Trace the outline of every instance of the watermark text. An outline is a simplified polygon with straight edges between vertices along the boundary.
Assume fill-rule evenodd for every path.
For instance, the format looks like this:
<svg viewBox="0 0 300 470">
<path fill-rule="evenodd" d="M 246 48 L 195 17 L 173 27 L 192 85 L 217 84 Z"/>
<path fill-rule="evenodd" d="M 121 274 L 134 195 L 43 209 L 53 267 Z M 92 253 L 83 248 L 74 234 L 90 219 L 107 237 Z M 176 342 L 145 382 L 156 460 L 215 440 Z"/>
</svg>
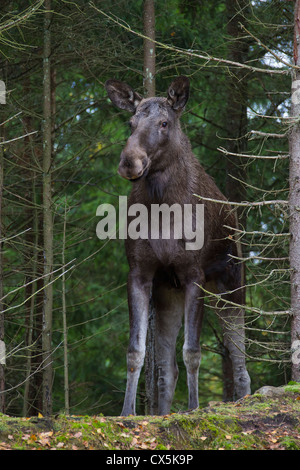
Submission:
<svg viewBox="0 0 300 470">
<path fill-rule="evenodd" d="M 115 208 L 112 204 L 103 204 L 99 205 L 96 212 L 96 216 L 102 217 L 98 223 L 96 229 L 96 233 L 99 239 L 125 239 L 129 238 L 134 240 L 141 239 L 149 239 L 153 240 L 164 239 L 172 239 L 185 240 L 185 250 L 198 250 L 202 248 L 204 243 L 204 204 L 187 204 L 181 205 L 176 203 L 170 206 L 166 203 L 160 204 L 151 204 L 150 208 L 142 204 L 137 203 L 133 204 L 128 207 L 127 196 L 119 196 L 119 217 Z"/>
</svg>

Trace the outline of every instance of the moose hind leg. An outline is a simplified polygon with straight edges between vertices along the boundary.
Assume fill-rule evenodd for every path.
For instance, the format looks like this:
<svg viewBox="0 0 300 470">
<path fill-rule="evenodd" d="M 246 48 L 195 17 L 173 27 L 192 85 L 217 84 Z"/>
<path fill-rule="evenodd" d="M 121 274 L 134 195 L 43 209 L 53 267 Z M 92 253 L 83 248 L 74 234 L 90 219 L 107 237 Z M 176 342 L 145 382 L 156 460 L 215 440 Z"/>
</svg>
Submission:
<svg viewBox="0 0 300 470">
<path fill-rule="evenodd" d="M 170 413 L 171 406 L 174 394 L 178 376 L 178 369 L 176 361 L 176 341 L 182 322 L 184 307 L 184 296 L 181 290 L 161 285 L 155 289 L 153 295 L 156 315 L 155 326 L 156 339 L 155 340 L 155 346 L 156 362 L 158 374 L 158 415 L 164 415 Z"/>
<path fill-rule="evenodd" d="M 200 282 L 198 280 L 194 282 L 190 282 L 186 287 L 185 308 L 185 336 L 183 350 L 183 357 L 187 372 L 187 378 L 189 397 L 189 409 L 194 409 L 199 406 L 198 391 L 198 376 L 201 358 L 200 337 L 202 327 L 203 313 L 203 300 L 199 286 Z"/>
<path fill-rule="evenodd" d="M 227 295 L 224 301 L 225 301 L 223 307 L 218 310 L 218 312 L 221 322 L 224 338 L 224 345 L 228 350 L 232 364 L 232 368 L 234 385 L 234 394 L 233 399 L 236 400 L 246 395 L 251 393 L 250 382 L 250 378 L 246 368 L 245 345 L 244 311 L 242 307 L 231 307 L 226 303 L 226 299 L 234 303 L 238 303 L 234 295 Z"/>
</svg>

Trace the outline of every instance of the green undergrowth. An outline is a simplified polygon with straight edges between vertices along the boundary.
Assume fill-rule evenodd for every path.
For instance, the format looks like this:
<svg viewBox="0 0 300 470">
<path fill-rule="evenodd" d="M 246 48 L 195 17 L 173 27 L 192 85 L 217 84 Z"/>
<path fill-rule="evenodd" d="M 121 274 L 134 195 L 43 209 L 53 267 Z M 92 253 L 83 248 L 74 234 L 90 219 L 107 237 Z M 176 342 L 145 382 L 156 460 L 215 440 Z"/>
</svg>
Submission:
<svg viewBox="0 0 300 470">
<path fill-rule="evenodd" d="M 257 393 L 236 402 L 211 402 L 207 407 L 190 412 L 176 413 L 160 417 L 142 416 L 117 417 L 95 416 L 70 416 L 60 415 L 49 418 L 40 417 L 26 418 L 16 418 L 0 414 L 0 450 L 10 449 L 71 450 L 178 450 L 300 450 L 300 384 L 290 384 L 285 387 L 285 393 L 279 397 L 269 398 Z"/>
</svg>

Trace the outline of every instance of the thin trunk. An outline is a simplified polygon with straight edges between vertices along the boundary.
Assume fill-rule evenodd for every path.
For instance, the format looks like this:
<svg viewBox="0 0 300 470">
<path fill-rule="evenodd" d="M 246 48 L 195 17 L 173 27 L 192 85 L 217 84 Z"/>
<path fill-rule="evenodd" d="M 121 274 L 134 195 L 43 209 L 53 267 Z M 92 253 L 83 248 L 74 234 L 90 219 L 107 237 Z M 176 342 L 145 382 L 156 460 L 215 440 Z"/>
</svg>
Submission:
<svg viewBox="0 0 300 470">
<path fill-rule="evenodd" d="M 69 405 L 69 382 L 68 375 L 69 377 L 68 360 L 68 334 L 67 323 L 66 300 L 66 285 L 65 274 L 63 270 L 62 281 L 62 308 L 63 324 L 64 346 L 64 381 L 65 403 L 65 414 L 69 415 L 70 410 Z M 66 231 L 66 220 L 67 216 L 66 205 L 65 203 L 64 223 L 63 234 L 62 259 L 62 265 L 65 266 L 65 253 Z"/>
<path fill-rule="evenodd" d="M 227 81 L 228 86 L 227 97 L 227 114 L 226 118 L 227 128 L 227 136 L 226 147 L 229 152 L 234 153 L 245 153 L 247 144 L 246 136 L 247 132 L 247 82 L 246 75 L 243 69 L 232 68 Z M 228 59 L 240 63 L 245 63 L 247 59 L 248 49 L 247 43 L 241 38 L 242 32 L 240 27 L 240 23 L 245 23 L 244 15 L 246 10 L 247 0 L 226 0 L 227 18 L 227 31 L 229 39 L 228 52 Z M 243 183 L 246 179 L 245 163 L 242 158 L 234 155 L 227 157 L 226 168 L 227 179 L 226 184 L 226 195 L 230 201 L 240 202 L 247 199 L 245 198 L 246 190 Z M 229 352 L 224 348 L 223 364 L 224 384 L 223 396 L 225 401 L 232 399 L 233 382 L 232 369 L 228 366 Z M 236 216 L 238 228 L 246 229 L 246 219 L 239 207 L 236 211 Z M 242 258 L 243 256 L 241 245 L 239 242 L 238 247 L 239 251 L 238 256 Z M 245 286 L 245 275 L 242 263 L 242 281 Z"/>
<path fill-rule="evenodd" d="M 226 118 L 227 128 L 227 134 L 226 149 L 232 153 L 245 153 L 247 146 L 247 75 L 243 69 L 233 68 L 229 70 L 227 98 L 227 114 Z M 228 54 L 228 59 L 235 62 L 244 63 L 247 61 L 248 51 L 248 43 L 242 37 L 242 31 L 240 27 L 240 23 L 246 24 L 244 16 L 248 0 L 226 0 L 227 16 L 228 20 L 227 27 L 227 32 L 229 37 Z M 231 201 L 239 202 L 245 200 L 246 190 L 244 183 L 246 177 L 245 162 L 241 157 L 235 156 L 227 156 L 227 171 L 226 194 Z M 245 225 L 246 221 L 241 209 L 238 210 L 238 218 L 241 225 Z"/>
<path fill-rule="evenodd" d="M 36 256 L 36 268 L 37 278 L 35 291 L 37 292 L 35 299 L 32 335 L 32 345 L 34 345 L 31 356 L 31 369 L 30 384 L 28 394 L 28 399 L 27 416 L 33 416 L 43 412 L 43 348 L 42 340 L 43 332 L 43 307 L 44 303 L 43 280 L 39 277 L 43 275 L 43 268 L 44 260 L 42 246 L 43 248 L 43 213 L 36 207 L 35 216 L 34 228 L 36 236 L 35 244 Z M 35 203 L 40 199 L 39 194 L 35 194 Z"/>
<path fill-rule="evenodd" d="M 145 378 L 146 400 L 146 414 L 157 414 L 158 410 L 158 396 L 157 383 L 158 379 L 155 356 L 155 310 L 151 300 L 150 299 L 149 312 L 149 318 L 147 340 L 145 363 Z M 155 39 L 155 7 L 154 0 L 144 0 L 144 35 L 151 39 L 144 39 L 144 86 L 146 97 L 151 97 L 155 96 L 155 43 L 153 42 Z"/>
<path fill-rule="evenodd" d="M 50 415 L 52 412 L 52 359 L 51 355 L 52 347 L 52 313 L 53 297 L 52 278 L 51 274 L 53 267 L 53 224 L 52 205 L 51 182 L 52 144 L 52 136 L 51 71 L 50 59 L 51 51 L 51 38 L 50 27 L 52 14 L 51 11 L 51 0 L 45 0 L 44 30 L 43 79 L 44 80 L 43 97 L 43 197 L 43 220 L 44 224 L 43 228 L 44 238 L 44 274 L 46 275 L 44 293 L 43 322 L 43 361 L 44 366 L 43 379 L 43 411 L 44 415 Z"/>
<path fill-rule="evenodd" d="M 3 302 L 2 300 L 3 296 L 3 275 L 2 252 L 2 243 L 3 233 L 2 226 L 3 208 L 2 204 L 3 188 L 3 175 L 4 177 L 3 168 L 3 145 L 0 145 L 0 413 L 5 413 L 5 365 L 6 359 L 5 348 L 4 325 Z M 3 140 L 0 136 L 0 142 Z"/>
<path fill-rule="evenodd" d="M 149 317 L 147 337 L 147 343 L 145 361 L 145 379 L 146 401 L 145 414 L 155 415 L 158 414 L 158 372 L 156 364 L 155 343 L 155 309 L 153 305 L 152 299 L 151 298 L 149 308 Z"/>
<path fill-rule="evenodd" d="M 291 117 L 295 119 L 290 136 L 289 147 L 290 145 L 290 167 L 289 172 L 290 196 L 289 200 L 290 208 L 290 231 L 291 235 L 290 244 L 291 291 L 291 309 L 292 313 L 291 330 L 292 360 L 292 380 L 300 382 L 300 129 L 299 125 L 300 105 L 300 73 L 298 69 L 294 69 L 292 79 Z M 297 0 L 295 6 L 294 31 L 294 64 L 299 67 L 300 63 L 300 1 Z"/>
<path fill-rule="evenodd" d="M 144 39 L 144 86 L 147 97 L 151 97 L 155 96 L 155 30 L 155 7 L 154 0 L 144 0 L 144 34 L 148 39 Z"/>
<path fill-rule="evenodd" d="M 32 361 L 33 356 L 38 357 L 38 351 L 37 346 L 34 341 L 35 319 L 35 312 L 37 308 L 37 301 L 39 296 L 34 295 L 37 289 L 37 282 L 33 282 L 30 286 L 30 290 L 28 292 L 31 298 L 30 299 L 28 307 L 29 312 L 26 321 L 26 326 L 27 330 L 26 341 L 27 350 L 26 353 L 27 357 L 26 366 L 26 377 L 27 379 L 25 383 L 24 393 L 23 414 L 25 417 L 30 415 L 29 410 L 34 408 L 30 400 L 32 383 L 33 359 Z M 32 248 L 31 273 L 32 279 L 36 279 L 38 276 L 38 248 L 39 244 L 38 221 L 38 211 L 35 206 L 32 210 L 32 219 L 31 232 L 33 235 L 31 241 L 33 244 Z M 36 206 L 36 200 L 35 175 L 32 171 L 32 197 L 33 205 Z"/>
</svg>

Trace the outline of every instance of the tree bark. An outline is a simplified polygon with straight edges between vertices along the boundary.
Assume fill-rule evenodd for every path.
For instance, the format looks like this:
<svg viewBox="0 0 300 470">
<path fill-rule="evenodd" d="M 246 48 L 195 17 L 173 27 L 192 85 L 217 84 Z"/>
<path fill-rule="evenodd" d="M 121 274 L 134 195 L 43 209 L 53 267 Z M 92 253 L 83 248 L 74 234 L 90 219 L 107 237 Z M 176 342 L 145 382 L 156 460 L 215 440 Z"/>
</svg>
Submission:
<svg viewBox="0 0 300 470">
<path fill-rule="evenodd" d="M 2 212 L 3 208 L 2 204 L 3 188 L 3 178 L 4 174 L 3 169 L 3 145 L 0 145 L 0 413 L 5 413 L 5 364 L 6 360 L 5 355 L 5 348 L 4 325 L 3 303 L 2 299 L 3 297 L 3 274 L 2 265 L 3 267 L 2 258 L 2 240 L 3 236 L 2 223 Z M 0 144 L 2 140 L 2 131 L 0 137 Z"/>
<path fill-rule="evenodd" d="M 146 401 L 146 414 L 156 415 L 158 411 L 158 392 L 157 387 L 158 377 L 156 365 L 155 350 L 155 309 L 152 301 L 150 298 L 149 311 L 149 316 L 146 351 L 145 364 L 145 379 Z M 146 97 L 151 97 L 155 96 L 155 43 L 153 42 L 155 39 L 155 7 L 154 0 L 144 0 L 144 35 L 153 40 L 145 39 L 144 42 L 144 88 Z"/>
<path fill-rule="evenodd" d="M 158 374 L 156 357 L 155 336 L 156 329 L 155 322 L 155 310 L 152 299 L 150 299 L 149 312 L 148 330 L 147 335 L 147 340 L 145 362 L 145 381 L 146 399 L 145 414 L 156 415 L 158 414 Z"/>
<path fill-rule="evenodd" d="M 25 235 L 26 257 L 27 261 L 25 282 L 27 284 L 25 288 L 25 338 L 26 354 L 27 358 L 26 365 L 26 380 L 24 388 L 23 416 L 27 416 L 30 405 L 29 399 L 31 382 L 30 380 L 32 368 L 32 356 L 33 342 L 32 344 L 34 321 L 35 299 L 35 283 L 28 284 L 35 275 L 34 270 L 34 241 L 35 237 L 33 227 L 34 216 L 33 199 L 35 180 L 31 164 L 32 140 L 32 136 L 25 136 L 24 141 L 23 161 L 25 162 L 27 177 L 24 187 L 26 200 L 31 202 L 24 209 L 26 223 L 28 228 L 32 228 Z M 32 119 L 30 115 L 26 115 L 23 119 L 24 134 L 32 132 Z M 29 96 L 31 90 L 29 77 L 27 77 L 23 86 L 24 96 Z"/>
<path fill-rule="evenodd" d="M 64 385 L 65 407 L 65 414 L 69 415 L 70 411 L 69 396 L 69 378 L 68 355 L 68 335 L 67 320 L 66 297 L 66 285 L 65 272 L 63 271 L 62 280 L 62 309 L 63 325 L 64 347 Z M 65 261 L 65 254 L 66 236 L 66 232 L 67 212 L 66 201 L 65 203 L 63 236 L 62 257 L 62 261 L 63 269 L 64 271 Z"/>
<path fill-rule="evenodd" d="M 146 97 L 151 97 L 155 96 L 155 41 L 155 7 L 154 0 L 144 0 L 144 34 L 148 39 L 144 39 L 144 88 L 146 93 Z"/>
<path fill-rule="evenodd" d="M 229 68 L 227 100 L 227 138 L 226 147 L 229 152 L 234 153 L 245 153 L 247 145 L 246 132 L 247 134 L 247 83 L 245 71 L 241 68 Z M 242 32 L 239 23 L 245 23 L 244 15 L 247 0 L 226 0 L 227 16 L 228 20 L 227 27 L 227 32 L 229 37 L 228 54 L 228 59 L 235 62 L 246 63 L 248 52 L 248 46 L 245 40 L 242 39 Z M 239 202 L 245 199 L 246 190 L 243 182 L 246 176 L 245 167 L 245 163 L 242 158 L 234 155 L 235 156 L 227 156 L 227 171 L 226 192 L 229 200 Z M 239 219 L 246 223 L 241 213 L 239 213 Z"/>
<path fill-rule="evenodd" d="M 230 68 L 227 83 L 228 87 L 227 96 L 227 114 L 226 118 L 227 128 L 227 134 L 226 149 L 232 153 L 245 153 L 247 145 L 246 135 L 247 131 L 247 84 L 245 71 L 241 68 Z M 241 38 L 242 32 L 239 23 L 245 23 L 244 15 L 248 0 L 226 0 L 227 17 L 228 49 L 228 60 L 245 64 L 248 53 L 248 44 Z M 235 155 L 231 156 L 227 156 L 226 167 L 226 195 L 230 201 L 239 202 L 246 200 L 246 190 L 243 182 L 246 178 L 245 163 L 241 157 Z M 229 359 L 229 353 L 226 347 L 224 347 L 223 360 L 223 397 L 225 401 L 232 399 L 233 381 L 232 372 Z M 243 208 L 236 208 L 237 228 L 245 229 L 246 225 L 246 220 L 243 214 Z M 242 263 L 242 280 L 244 286 L 245 284 L 245 274 Z M 243 257 L 241 244 L 239 244 L 239 257 Z M 242 302 L 245 302 L 245 291 L 244 289 Z"/>
<path fill-rule="evenodd" d="M 291 116 L 294 120 L 289 142 L 290 158 L 289 178 L 290 192 L 289 200 L 290 216 L 290 231 L 291 235 L 290 242 L 290 257 L 291 279 L 291 313 L 292 311 L 291 330 L 292 364 L 292 380 L 300 382 L 300 129 L 299 125 L 300 105 L 300 73 L 298 69 L 294 69 L 292 73 L 292 87 Z M 300 1 L 297 0 L 295 5 L 294 28 L 294 64 L 299 67 L 300 65 Z"/>
<path fill-rule="evenodd" d="M 43 378 L 43 411 L 44 415 L 50 415 L 52 411 L 52 359 L 51 355 L 52 349 L 52 310 L 53 300 L 52 277 L 51 273 L 53 269 L 53 225 L 52 204 L 51 181 L 52 145 L 52 135 L 51 70 L 50 60 L 51 50 L 51 38 L 50 27 L 52 15 L 51 10 L 51 0 L 45 0 L 44 33 L 43 76 L 44 83 L 43 92 L 44 93 L 43 100 L 43 223 L 44 245 L 44 268 L 45 280 L 44 295 L 43 318 L 43 336 L 42 340 L 43 346 L 43 363 L 44 367 Z"/>
</svg>

